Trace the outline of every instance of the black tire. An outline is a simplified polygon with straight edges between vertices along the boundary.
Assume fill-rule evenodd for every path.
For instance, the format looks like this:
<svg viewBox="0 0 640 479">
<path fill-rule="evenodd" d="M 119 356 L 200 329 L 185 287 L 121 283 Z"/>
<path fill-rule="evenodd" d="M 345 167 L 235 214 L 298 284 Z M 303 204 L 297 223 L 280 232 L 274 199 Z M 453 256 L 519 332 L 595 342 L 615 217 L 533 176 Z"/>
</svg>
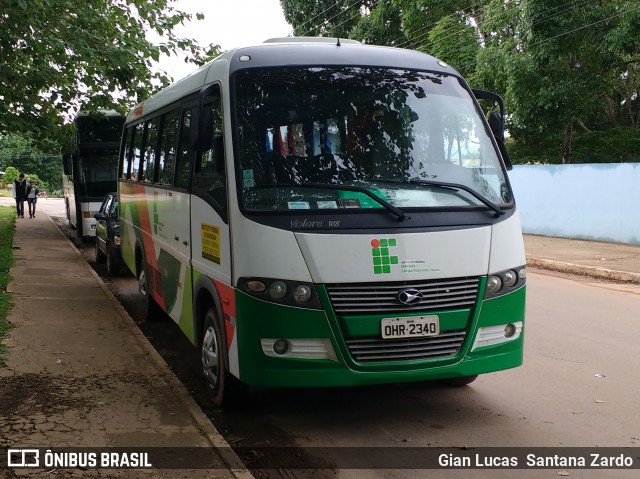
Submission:
<svg viewBox="0 0 640 479">
<path fill-rule="evenodd" d="M 460 387 L 465 386 L 475 381 L 478 377 L 478 375 L 471 375 L 467 376 L 451 378 L 440 380 L 445 385 L 451 387 Z"/>
<path fill-rule="evenodd" d="M 153 298 L 150 291 L 146 265 L 143 261 L 140 268 L 140 272 L 138 278 L 138 288 L 142 305 L 142 315 L 145 320 L 152 321 L 156 321 L 164 318 L 164 315 L 160 308 L 156 303 Z"/>
<path fill-rule="evenodd" d="M 79 211 L 77 212 L 76 213 L 76 238 L 78 242 L 79 243 L 85 242 L 84 241 L 83 232 L 82 219 L 82 215 L 80 211 Z"/>
<path fill-rule="evenodd" d="M 107 246 L 106 265 L 107 271 L 110 276 L 115 276 L 119 275 L 120 271 L 120 264 L 118 260 L 117 256 L 114 252 L 112 247 L 109 245 Z"/>
<path fill-rule="evenodd" d="M 96 264 L 100 264 L 104 262 L 105 260 L 105 255 L 99 247 L 99 240 L 96 236 L 95 241 L 95 260 Z"/>
<path fill-rule="evenodd" d="M 201 346 L 201 361 L 208 392 L 214 405 L 228 410 L 237 409 L 243 405 L 247 395 L 247 388 L 228 371 L 228 357 L 225 338 L 223 330 L 214 307 L 210 307 L 205 314 Z"/>
</svg>

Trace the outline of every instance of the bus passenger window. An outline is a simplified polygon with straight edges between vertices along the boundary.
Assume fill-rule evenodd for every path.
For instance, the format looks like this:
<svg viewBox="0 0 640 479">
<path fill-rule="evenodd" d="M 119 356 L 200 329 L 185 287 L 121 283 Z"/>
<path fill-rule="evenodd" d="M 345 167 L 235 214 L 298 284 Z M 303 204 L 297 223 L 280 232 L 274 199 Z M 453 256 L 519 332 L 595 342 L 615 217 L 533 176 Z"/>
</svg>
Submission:
<svg viewBox="0 0 640 479">
<path fill-rule="evenodd" d="M 143 164 L 144 160 L 143 153 L 143 144 L 145 129 L 144 123 L 141 123 L 135 126 L 134 141 L 133 158 L 133 162 L 131 172 L 131 179 L 138 182 L 143 173 Z"/>
<path fill-rule="evenodd" d="M 189 108 L 185 108 L 183 111 L 181 124 L 180 139 L 178 150 L 178 155 L 176 165 L 176 173 L 175 186 L 179 188 L 189 189 L 191 170 L 193 160 L 195 151 L 190 146 L 191 112 Z"/>
<path fill-rule="evenodd" d="M 155 183 L 156 154 L 159 124 L 160 117 L 157 117 L 150 120 L 147 124 L 147 139 L 145 145 L 145 172 L 142 180 L 149 183 Z"/>
<path fill-rule="evenodd" d="M 179 117 L 179 110 L 174 110 L 166 114 L 165 113 L 160 142 L 159 165 L 159 183 L 165 185 L 173 185 L 174 168 L 176 155 L 176 148 Z"/>
<path fill-rule="evenodd" d="M 123 155 L 122 170 L 120 174 L 120 179 L 129 179 L 131 172 L 131 158 L 133 137 L 134 128 L 127 128 L 125 131 L 125 135 L 123 147 Z"/>
</svg>

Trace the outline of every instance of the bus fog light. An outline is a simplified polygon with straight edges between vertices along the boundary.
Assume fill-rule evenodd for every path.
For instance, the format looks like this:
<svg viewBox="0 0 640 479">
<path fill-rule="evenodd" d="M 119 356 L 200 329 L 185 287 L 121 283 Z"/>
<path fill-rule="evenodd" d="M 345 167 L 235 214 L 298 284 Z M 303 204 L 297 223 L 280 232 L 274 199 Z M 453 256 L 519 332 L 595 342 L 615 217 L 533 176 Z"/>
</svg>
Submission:
<svg viewBox="0 0 640 479">
<path fill-rule="evenodd" d="M 261 293 L 265 291 L 266 290 L 266 286 L 262 281 L 254 280 L 250 280 L 246 282 L 246 287 L 252 292 L 257 293 Z"/>
<path fill-rule="evenodd" d="M 288 341 L 284 339 L 279 339 L 274 342 L 273 346 L 273 350 L 276 354 L 281 355 L 286 354 L 289 350 L 290 348 L 289 341 Z"/>
<path fill-rule="evenodd" d="M 515 325 L 510 323 L 511 324 L 507 324 L 504 329 L 504 337 L 507 338 L 511 338 L 516 332 L 516 327 Z"/>
<path fill-rule="evenodd" d="M 488 278 L 487 283 L 487 290 L 492 293 L 496 293 L 500 291 L 502 288 L 502 281 L 499 276 L 493 275 Z"/>
<path fill-rule="evenodd" d="M 520 269 L 518 275 L 520 279 L 525 279 L 526 277 L 526 268 L 524 267 Z"/>
<path fill-rule="evenodd" d="M 509 270 L 504 273 L 504 282 L 505 286 L 510 287 L 514 286 L 517 282 L 518 278 L 518 276 L 516 272 L 512 270 Z"/>
<path fill-rule="evenodd" d="M 274 299 L 281 299 L 285 297 L 287 293 L 287 288 L 286 284 L 282 281 L 274 281 L 270 286 L 268 292 L 269 296 Z"/>
<path fill-rule="evenodd" d="M 306 285 L 299 285 L 294 288 L 293 296 L 296 302 L 303 303 L 307 302 L 311 298 L 312 292 L 310 287 Z"/>
</svg>

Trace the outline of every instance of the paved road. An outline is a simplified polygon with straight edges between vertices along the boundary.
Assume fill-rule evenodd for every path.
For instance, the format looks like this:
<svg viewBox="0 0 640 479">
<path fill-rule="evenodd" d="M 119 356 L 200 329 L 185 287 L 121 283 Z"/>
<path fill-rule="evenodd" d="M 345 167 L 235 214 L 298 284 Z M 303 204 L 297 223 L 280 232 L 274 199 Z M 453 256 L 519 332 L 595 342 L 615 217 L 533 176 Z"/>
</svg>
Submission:
<svg viewBox="0 0 640 479">
<path fill-rule="evenodd" d="M 623 446 L 640 447 L 640 428 L 636 419 L 637 399 L 640 395 L 640 355 L 636 340 L 640 333 L 640 287 L 536 274 L 529 274 L 525 363 L 521 368 L 482 376 L 470 387 L 453 389 L 427 384 L 407 384 L 361 388 L 315 390 L 262 390 L 253 392 L 250 411 L 220 414 L 212 410 L 198 390 L 199 384 L 189 372 L 198 370 L 197 354 L 190 354 L 175 337 L 170 321 L 154 327 L 137 320 L 179 376 L 228 442 L 235 446 L 373 446 L 377 447 L 420 446 L 554 446 Z M 327 477 L 350 478 L 360 477 L 499 478 L 553 478 L 565 473 L 563 468 L 542 470 L 518 471 L 492 470 L 452 471 L 376 470 L 272 471 L 267 477 Z M 605 475 L 600 471 L 570 470 L 571 478 L 637 478 L 637 471 L 608 470 Z M 136 287 L 134 278 L 123 278 L 110 284 L 126 306 L 131 300 L 124 290 Z M 91 261 L 92 246 L 82 248 L 86 258 Z"/>
</svg>

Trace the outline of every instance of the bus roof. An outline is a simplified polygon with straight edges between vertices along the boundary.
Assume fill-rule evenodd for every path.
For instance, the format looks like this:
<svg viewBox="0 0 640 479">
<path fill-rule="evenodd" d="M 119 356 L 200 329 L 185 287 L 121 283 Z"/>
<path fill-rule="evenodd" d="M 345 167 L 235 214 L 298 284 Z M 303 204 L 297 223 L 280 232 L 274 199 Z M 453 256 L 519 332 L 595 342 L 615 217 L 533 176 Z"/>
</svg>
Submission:
<svg viewBox="0 0 640 479">
<path fill-rule="evenodd" d="M 77 119 L 81 117 L 84 117 L 98 115 L 102 115 L 110 117 L 122 117 L 123 115 L 115 110 L 105 109 L 97 109 L 92 111 L 88 110 L 80 110 L 76 113 L 75 118 Z"/>
</svg>

